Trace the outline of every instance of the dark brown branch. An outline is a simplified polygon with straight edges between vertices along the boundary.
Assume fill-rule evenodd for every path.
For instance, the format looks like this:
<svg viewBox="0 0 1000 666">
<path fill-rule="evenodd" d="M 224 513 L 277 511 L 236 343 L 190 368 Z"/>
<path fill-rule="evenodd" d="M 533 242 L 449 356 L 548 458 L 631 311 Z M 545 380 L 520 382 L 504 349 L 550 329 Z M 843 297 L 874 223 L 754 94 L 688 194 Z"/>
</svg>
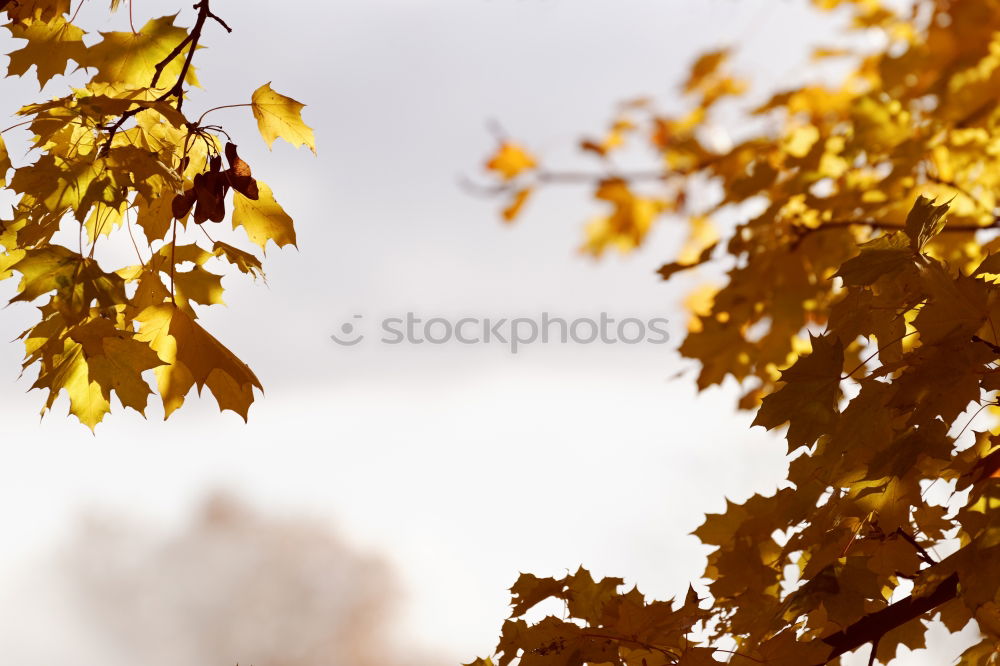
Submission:
<svg viewBox="0 0 1000 666">
<path fill-rule="evenodd" d="M 154 70 L 154 75 L 151 81 L 150 87 L 155 88 L 162 73 L 166 66 L 176 58 L 183 50 L 185 46 L 191 42 L 194 36 L 194 32 L 190 32 L 186 36 L 171 52 L 155 65 Z"/>
<path fill-rule="evenodd" d="M 208 17 L 214 20 L 220 24 L 228 33 L 232 33 L 232 29 L 225 21 L 215 14 L 210 11 L 208 13 Z"/>
<path fill-rule="evenodd" d="M 180 112 L 183 100 L 183 85 L 192 63 L 194 54 L 197 48 L 205 22 L 211 13 L 209 6 L 209 0 L 201 0 L 193 7 L 199 11 L 195 24 L 189 34 L 190 40 L 187 56 L 177 79 L 173 86 L 165 93 L 159 97 L 158 101 L 165 100 L 172 96 L 177 96 L 176 108 Z"/>
<path fill-rule="evenodd" d="M 888 632 L 922 616 L 932 610 L 955 598 L 957 594 L 959 578 L 957 573 L 953 573 L 938 585 L 929 595 L 921 597 L 910 596 L 874 613 L 867 615 L 845 629 L 820 640 L 833 648 L 823 665 L 846 653 L 851 652 L 869 643 L 875 643 Z"/>
</svg>

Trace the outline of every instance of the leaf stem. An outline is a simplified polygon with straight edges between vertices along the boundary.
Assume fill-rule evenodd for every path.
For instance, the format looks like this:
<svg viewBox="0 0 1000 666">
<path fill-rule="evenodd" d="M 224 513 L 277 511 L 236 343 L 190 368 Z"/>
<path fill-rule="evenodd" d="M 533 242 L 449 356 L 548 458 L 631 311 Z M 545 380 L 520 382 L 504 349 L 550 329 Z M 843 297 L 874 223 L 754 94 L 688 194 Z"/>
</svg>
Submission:
<svg viewBox="0 0 1000 666">
<path fill-rule="evenodd" d="M 35 120 L 26 120 L 28 121 L 23 121 L 10 126 L 0 131 L 0 135 L 10 130 L 32 123 Z"/>
<path fill-rule="evenodd" d="M 79 4 L 78 4 L 76 9 L 71 17 L 67 23 L 73 23 L 77 17 L 80 11 L 86 0 L 80 0 Z"/>
<path fill-rule="evenodd" d="M 176 235 L 177 222 L 176 217 L 172 222 L 171 258 L 170 265 L 170 271 L 169 275 L 170 279 L 171 301 L 176 306 L 175 287 L 174 275 L 175 267 Z"/>
<path fill-rule="evenodd" d="M 914 330 L 895 339 L 878 348 L 878 349 L 865 359 L 856 367 L 847 374 L 842 376 L 840 380 L 848 379 L 856 372 L 861 369 L 870 361 L 883 350 L 907 337 L 918 332 Z"/>
<path fill-rule="evenodd" d="M 129 236 L 138 258 L 140 265 L 145 265 L 146 262 L 143 259 L 140 251 L 133 234 L 131 220 L 128 215 L 128 214 L 131 209 L 126 210 L 125 216 L 126 226 Z"/>
<path fill-rule="evenodd" d="M 244 107 L 249 107 L 253 105 L 250 103 L 240 103 L 238 104 L 232 104 L 219 106 L 211 108 L 205 111 L 199 118 L 196 124 L 200 126 L 205 116 L 214 111 L 231 108 Z"/>
</svg>

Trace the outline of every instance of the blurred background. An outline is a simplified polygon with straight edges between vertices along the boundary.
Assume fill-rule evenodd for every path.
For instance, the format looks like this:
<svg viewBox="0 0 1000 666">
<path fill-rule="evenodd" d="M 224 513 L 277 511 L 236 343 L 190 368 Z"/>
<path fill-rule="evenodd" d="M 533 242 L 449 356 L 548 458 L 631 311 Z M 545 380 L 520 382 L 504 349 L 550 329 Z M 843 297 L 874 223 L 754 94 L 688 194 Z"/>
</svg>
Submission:
<svg viewBox="0 0 1000 666">
<path fill-rule="evenodd" d="M 26 392 L 34 378 L 19 379 L 21 343 L 0 347 L 0 396 L 4 426 L 0 449 L 0 652 L 3 663 L 120 666 L 137 664 L 398 665 L 456 664 L 492 652 L 518 571 L 558 575 L 584 564 L 597 576 L 618 575 L 655 598 L 680 594 L 702 573 L 705 550 L 689 532 L 726 501 L 773 490 L 785 475 L 784 443 L 735 412 L 736 385 L 695 393 L 691 368 L 673 351 L 684 336 L 683 296 L 711 272 L 663 285 L 653 273 L 683 240 L 683 231 L 661 223 L 641 252 L 596 262 L 578 253 L 584 221 L 596 212 L 583 189 L 553 189 L 536 194 L 516 226 L 500 224 L 501 202 L 475 199 L 458 187 L 460 177 L 481 178 L 483 158 L 495 149 L 491 120 L 530 146 L 551 166 L 580 166 L 574 142 L 605 127 L 618 101 L 648 95 L 679 109 L 678 86 L 698 52 L 734 43 L 737 72 L 751 79 L 756 96 L 814 75 L 810 47 L 843 43 L 844 15 L 816 13 L 806 0 L 344 0 L 290 3 L 215 1 L 212 8 L 235 29 L 231 36 L 210 24 L 196 62 L 204 89 L 192 94 L 191 110 L 242 102 L 262 83 L 308 104 L 303 117 L 316 129 L 319 157 L 279 142 L 269 154 L 247 108 L 216 112 L 245 157 L 296 221 L 300 249 L 268 250 L 266 284 L 234 275 L 225 279 L 227 308 L 202 309 L 202 323 L 253 367 L 268 392 L 251 410 L 249 424 L 195 396 L 165 424 L 155 404 L 142 416 L 119 410 L 92 434 L 65 414 L 64 400 L 40 422 L 41 393 Z M 411 312 L 428 317 L 609 316 L 670 319 L 668 345 L 530 345 L 514 356 L 501 345 L 336 345 L 328 337 L 358 314 L 367 322 Z M 1 82 L 0 113 L 65 92 L 67 78 L 56 78 L 40 93 L 33 77 Z M 104 0 L 86 3 L 81 23 L 102 30 L 127 30 L 127 11 L 109 17 Z M 179 24 L 191 25 L 190 3 L 137 0 L 135 23 L 180 10 Z M 11 341 L 27 326 L 32 306 L 15 305 L 0 316 L 0 338 Z M 904 656 L 905 664 L 944 664 L 968 638 L 939 639 L 939 652 Z M 15 165 L 20 157 L 17 130 L 6 135 Z M 4 282 L 0 297 L 10 298 L 15 284 Z M 4 34 L 4 53 L 19 48 Z"/>
</svg>

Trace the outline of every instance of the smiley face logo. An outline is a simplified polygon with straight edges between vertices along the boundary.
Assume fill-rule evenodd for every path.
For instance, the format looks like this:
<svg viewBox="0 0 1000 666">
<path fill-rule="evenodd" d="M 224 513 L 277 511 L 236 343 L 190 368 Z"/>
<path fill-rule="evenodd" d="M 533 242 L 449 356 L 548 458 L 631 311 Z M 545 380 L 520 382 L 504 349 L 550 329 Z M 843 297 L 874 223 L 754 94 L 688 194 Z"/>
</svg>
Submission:
<svg viewBox="0 0 1000 666">
<path fill-rule="evenodd" d="M 356 332 L 355 324 L 346 321 L 340 328 L 340 332 L 345 336 L 344 340 L 335 333 L 329 336 L 333 341 L 342 346 L 354 346 L 363 340 L 364 335 Z M 353 319 L 361 319 L 362 315 L 353 315 Z"/>
</svg>

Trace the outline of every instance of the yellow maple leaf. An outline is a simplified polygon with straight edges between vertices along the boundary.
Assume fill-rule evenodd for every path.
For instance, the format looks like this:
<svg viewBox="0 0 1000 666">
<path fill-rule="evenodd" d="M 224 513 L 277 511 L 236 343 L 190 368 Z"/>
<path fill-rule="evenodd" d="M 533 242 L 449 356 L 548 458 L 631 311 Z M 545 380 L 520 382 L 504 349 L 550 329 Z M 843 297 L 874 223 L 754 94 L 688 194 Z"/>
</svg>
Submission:
<svg viewBox="0 0 1000 666">
<path fill-rule="evenodd" d="M 609 215 L 593 219 L 585 229 L 586 238 L 581 250 L 596 257 L 600 257 L 608 247 L 616 247 L 621 253 L 627 253 L 640 246 L 656 219 L 665 209 L 664 202 L 646 197 L 636 195 L 624 181 L 612 178 L 601 182 L 594 193 L 596 199 L 610 203 L 613 210 Z"/>
<path fill-rule="evenodd" d="M 233 220 L 233 228 L 242 226 L 251 240 L 265 250 L 268 240 L 272 241 L 278 246 L 295 245 L 296 237 L 292 219 L 274 199 L 272 191 L 265 183 L 258 181 L 259 195 L 258 200 L 251 200 L 238 192 L 234 193 Z"/>
<path fill-rule="evenodd" d="M 148 201 L 145 197 L 137 196 L 136 224 L 142 228 L 149 244 L 155 240 L 164 239 L 170 227 L 173 219 L 171 208 L 171 198 L 166 196 L 155 197 Z"/>
<path fill-rule="evenodd" d="M 71 339 L 65 339 L 63 350 L 57 361 L 49 372 L 42 371 L 38 379 L 31 388 L 49 388 L 49 396 L 42 410 L 43 415 L 49 410 L 62 390 L 67 392 L 70 402 L 70 412 L 92 431 L 110 410 L 110 403 L 104 394 L 98 382 L 90 379 L 89 367 L 81 345 Z"/>
<path fill-rule="evenodd" d="M 33 66 L 36 66 L 36 74 L 41 87 L 54 76 L 63 74 L 69 61 L 74 60 L 79 61 L 84 51 L 83 30 L 70 23 L 62 15 L 57 15 L 48 21 L 35 20 L 25 23 L 12 23 L 7 26 L 14 38 L 27 40 L 27 44 L 20 49 L 8 54 L 10 60 L 8 68 L 8 74 L 22 76 Z"/>
<path fill-rule="evenodd" d="M 216 257 L 222 258 L 238 268 L 242 272 L 250 275 L 254 277 L 263 277 L 263 268 L 261 262 L 255 255 L 225 243 L 216 241 L 213 246 L 213 252 Z"/>
<path fill-rule="evenodd" d="M 535 158 L 517 143 L 509 141 L 503 141 L 496 152 L 486 163 L 487 168 L 498 173 L 505 180 L 512 180 L 525 171 L 535 168 L 537 164 Z"/>
<path fill-rule="evenodd" d="M 160 366 L 163 362 L 147 343 L 137 340 L 132 333 L 117 329 L 109 319 L 97 317 L 72 330 L 71 337 L 82 345 L 90 380 L 97 383 L 105 400 L 109 401 L 111 390 L 115 392 L 122 404 L 144 414 L 148 397 L 152 391 L 141 375 L 144 371 Z"/>
<path fill-rule="evenodd" d="M 720 49 L 707 52 L 698 57 L 691 67 L 689 76 L 684 85 L 685 92 L 691 92 L 697 89 L 703 85 L 706 79 L 713 76 L 726 61 L 729 56 L 729 49 Z"/>
<path fill-rule="evenodd" d="M 18 0 L 0 4 L 0 11 L 5 11 L 13 21 L 24 21 L 36 18 L 42 20 L 49 20 L 56 15 L 69 13 L 71 6 L 71 0 Z"/>
<path fill-rule="evenodd" d="M 6 187 L 6 174 L 12 167 L 12 166 L 5 143 L 1 135 L 0 138 L 0 187 Z"/>
<path fill-rule="evenodd" d="M 174 273 L 175 287 L 175 293 L 178 297 L 205 305 L 224 304 L 222 296 L 224 290 L 221 284 L 222 276 L 210 272 L 197 265 L 192 269 L 188 271 L 178 271 Z"/>
<path fill-rule="evenodd" d="M 306 145 L 316 154 L 316 149 L 313 131 L 302 119 L 301 112 L 305 105 L 274 91 L 268 82 L 257 89 L 252 95 L 251 106 L 253 114 L 257 121 L 259 131 L 270 149 L 275 139 L 282 138 L 295 147 Z"/>
<path fill-rule="evenodd" d="M 509 203 L 504 209 L 502 213 L 503 217 L 506 222 L 512 222 L 518 217 L 533 191 L 533 188 L 525 188 L 518 191 Z"/>
<path fill-rule="evenodd" d="M 141 87 L 150 86 L 155 68 L 188 34 L 185 29 L 174 25 L 175 14 L 149 20 L 137 33 L 127 32 L 115 32 L 101 33 L 102 40 L 87 49 L 81 56 L 80 66 L 96 68 L 97 72 L 92 79 L 96 82 L 105 82 L 130 87 Z M 180 75 L 184 62 L 183 57 L 175 57 L 164 67 L 158 82 L 159 87 L 171 87 Z M 193 67 L 189 67 L 184 82 L 199 86 Z"/>
<path fill-rule="evenodd" d="M 147 343 L 166 364 L 155 368 L 159 392 L 165 408 L 165 418 L 182 405 L 187 394 L 194 385 L 200 390 L 207 386 L 216 399 L 221 410 L 230 409 L 247 420 L 249 408 L 254 399 L 253 388 L 262 389 L 261 384 L 250 368 L 203 328 L 185 311 L 171 304 L 147 307 L 135 319 L 141 324 L 136 339 Z"/>
</svg>

